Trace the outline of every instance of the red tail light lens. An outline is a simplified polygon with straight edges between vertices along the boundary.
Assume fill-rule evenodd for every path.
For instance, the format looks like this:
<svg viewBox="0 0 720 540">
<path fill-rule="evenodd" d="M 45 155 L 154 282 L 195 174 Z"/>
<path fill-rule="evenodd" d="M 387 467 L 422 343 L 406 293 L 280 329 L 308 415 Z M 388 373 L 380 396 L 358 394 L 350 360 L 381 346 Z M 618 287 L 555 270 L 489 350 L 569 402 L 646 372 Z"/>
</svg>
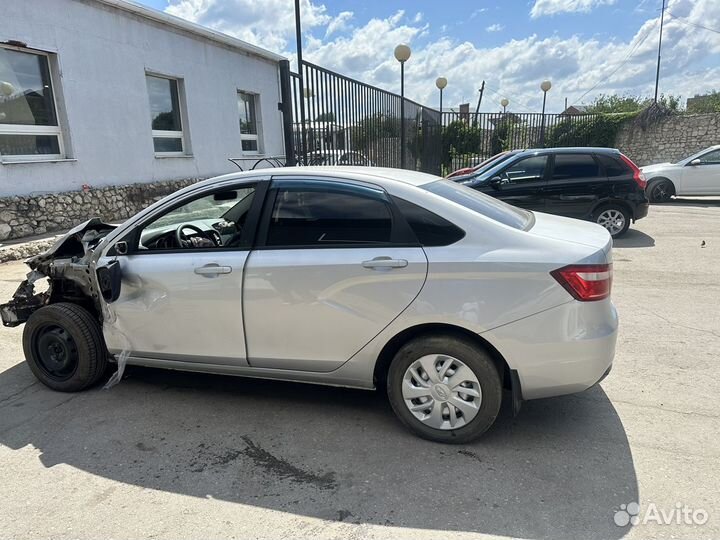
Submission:
<svg viewBox="0 0 720 540">
<path fill-rule="evenodd" d="M 612 281 L 612 264 L 600 264 L 598 265 L 571 265 L 552 271 L 551 274 L 574 298 L 580 301 L 595 301 L 604 299 L 610 296 Z"/>
<path fill-rule="evenodd" d="M 630 167 L 633 172 L 633 178 L 640 188 L 644 190 L 647 186 L 647 182 L 646 178 L 644 174 L 637 166 L 634 162 L 624 155 L 620 154 L 621 159 Z"/>
</svg>

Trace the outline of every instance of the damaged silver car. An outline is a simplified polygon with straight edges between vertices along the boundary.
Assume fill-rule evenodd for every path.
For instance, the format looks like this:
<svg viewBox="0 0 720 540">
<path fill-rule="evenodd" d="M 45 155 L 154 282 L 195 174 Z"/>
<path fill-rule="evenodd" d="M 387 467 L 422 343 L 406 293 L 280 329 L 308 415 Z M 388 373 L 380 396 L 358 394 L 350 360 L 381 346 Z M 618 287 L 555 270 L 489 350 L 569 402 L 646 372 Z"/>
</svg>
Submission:
<svg viewBox="0 0 720 540">
<path fill-rule="evenodd" d="M 10 302 L 0 306 L 5 326 L 24 324 L 23 345 L 27 363 L 40 381 L 58 391 L 79 391 L 98 383 L 112 363 L 118 365 L 109 385 L 121 379 L 125 364 L 372 389 L 384 386 L 397 417 L 416 434 L 434 441 L 461 443 L 485 433 L 498 415 L 503 388 L 510 390 L 515 412 L 524 400 L 584 391 L 610 372 L 619 322 L 610 297 L 612 274 L 612 241 L 606 230 L 595 224 L 520 210 L 448 180 L 409 171 L 363 167 L 306 167 L 243 172 L 206 180 L 169 195 L 116 227 L 94 218 L 70 231 L 47 252 L 28 260 L 31 271 Z M 45 279 L 47 290 L 35 289 Z"/>
</svg>

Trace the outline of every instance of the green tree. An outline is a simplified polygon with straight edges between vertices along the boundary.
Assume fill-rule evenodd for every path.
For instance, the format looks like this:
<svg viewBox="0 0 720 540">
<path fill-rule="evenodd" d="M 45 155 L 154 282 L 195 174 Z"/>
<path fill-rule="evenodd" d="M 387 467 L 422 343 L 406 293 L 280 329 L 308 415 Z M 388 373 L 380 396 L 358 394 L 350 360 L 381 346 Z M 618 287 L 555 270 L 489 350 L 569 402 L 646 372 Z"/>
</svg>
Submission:
<svg viewBox="0 0 720 540">
<path fill-rule="evenodd" d="M 688 106 L 687 112 L 694 113 L 711 113 L 720 112 L 720 91 L 713 90 L 713 91 L 694 102 L 691 101 Z"/>
<path fill-rule="evenodd" d="M 601 94 L 588 106 L 587 113 L 627 113 L 640 111 L 648 107 L 653 103 L 653 99 L 629 95 L 605 94 Z M 658 101 L 666 108 L 672 111 L 679 111 L 681 107 L 681 97 L 670 94 L 668 95 L 662 94 Z"/>
<path fill-rule="evenodd" d="M 316 118 L 316 122 L 335 122 L 336 120 L 336 116 L 334 112 L 327 112 L 319 114 Z"/>
</svg>

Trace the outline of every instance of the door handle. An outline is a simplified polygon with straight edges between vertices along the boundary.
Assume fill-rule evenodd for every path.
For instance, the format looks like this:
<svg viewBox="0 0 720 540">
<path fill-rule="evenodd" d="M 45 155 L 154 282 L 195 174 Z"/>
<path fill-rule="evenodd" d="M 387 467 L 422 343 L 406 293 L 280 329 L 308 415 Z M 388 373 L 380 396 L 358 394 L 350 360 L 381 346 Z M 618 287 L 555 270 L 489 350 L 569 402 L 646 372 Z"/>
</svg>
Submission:
<svg viewBox="0 0 720 540">
<path fill-rule="evenodd" d="M 386 268 L 390 269 L 395 268 L 402 268 L 407 267 L 409 261 L 402 259 L 393 259 L 389 257 L 377 257 L 373 259 L 365 261 L 361 264 L 365 268 L 371 269 L 380 268 Z"/>
<path fill-rule="evenodd" d="M 228 274 L 232 272 L 232 266 L 221 266 L 215 263 L 211 263 L 201 267 L 195 268 L 194 271 L 195 274 L 210 277 L 216 276 L 222 274 Z"/>
</svg>

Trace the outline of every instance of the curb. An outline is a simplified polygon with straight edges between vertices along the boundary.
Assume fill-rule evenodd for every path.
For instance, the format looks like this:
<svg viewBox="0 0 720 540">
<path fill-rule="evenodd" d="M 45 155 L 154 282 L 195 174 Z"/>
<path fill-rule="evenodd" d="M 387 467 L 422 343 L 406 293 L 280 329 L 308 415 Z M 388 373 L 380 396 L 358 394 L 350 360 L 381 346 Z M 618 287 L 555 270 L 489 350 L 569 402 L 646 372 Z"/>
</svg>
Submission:
<svg viewBox="0 0 720 540">
<path fill-rule="evenodd" d="M 20 243 L 0 246 L 0 264 L 12 261 L 23 260 L 41 253 L 50 248 L 62 234 L 56 236 Z"/>
</svg>

